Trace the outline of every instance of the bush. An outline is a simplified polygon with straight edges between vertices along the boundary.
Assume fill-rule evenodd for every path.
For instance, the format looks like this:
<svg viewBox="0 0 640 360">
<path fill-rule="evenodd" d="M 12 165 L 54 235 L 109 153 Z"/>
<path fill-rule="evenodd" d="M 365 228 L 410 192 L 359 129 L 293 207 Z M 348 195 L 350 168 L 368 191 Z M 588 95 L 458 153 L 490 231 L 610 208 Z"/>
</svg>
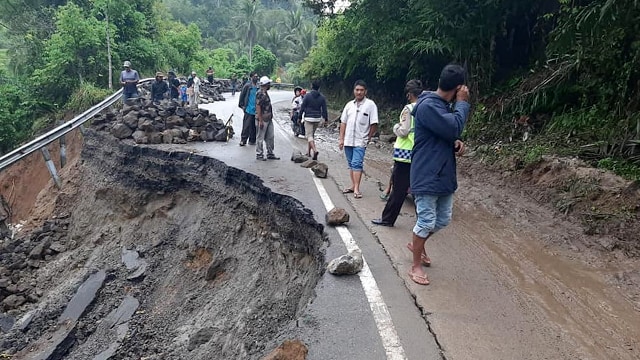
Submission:
<svg viewBox="0 0 640 360">
<path fill-rule="evenodd" d="M 89 82 L 84 82 L 74 91 L 65 106 L 66 109 L 75 112 L 81 112 L 100 102 L 113 93 L 112 91 L 100 88 Z"/>
</svg>

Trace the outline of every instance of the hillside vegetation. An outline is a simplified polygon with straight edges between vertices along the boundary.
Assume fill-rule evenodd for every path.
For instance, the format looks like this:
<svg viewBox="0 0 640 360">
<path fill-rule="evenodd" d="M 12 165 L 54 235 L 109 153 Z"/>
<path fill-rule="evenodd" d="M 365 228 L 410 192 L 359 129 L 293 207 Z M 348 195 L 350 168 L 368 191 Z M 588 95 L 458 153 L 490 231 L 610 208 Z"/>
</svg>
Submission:
<svg viewBox="0 0 640 360">
<path fill-rule="evenodd" d="M 420 78 L 434 88 L 441 68 L 449 62 L 456 62 L 468 68 L 468 81 L 474 96 L 474 115 L 465 135 L 467 139 L 487 144 L 505 154 L 514 154 L 531 163 L 546 153 L 578 155 L 596 165 L 613 170 L 629 178 L 640 179 L 640 69 L 637 65 L 640 58 L 640 2 L 633 0 L 547 0 L 535 1 L 513 0 L 493 0 L 480 2 L 465 0 L 401 0 L 392 2 L 383 0 L 359 0 L 341 14 L 325 17 L 318 31 L 318 42 L 302 67 L 307 77 L 319 77 L 330 83 L 342 82 L 347 89 L 355 79 L 362 78 L 370 82 L 373 96 L 399 106 L 403 100 L 402 87 L 409 78 Z M 318 9 L 329 6 L 332 2 L 307 0 Z"/>
</svg>

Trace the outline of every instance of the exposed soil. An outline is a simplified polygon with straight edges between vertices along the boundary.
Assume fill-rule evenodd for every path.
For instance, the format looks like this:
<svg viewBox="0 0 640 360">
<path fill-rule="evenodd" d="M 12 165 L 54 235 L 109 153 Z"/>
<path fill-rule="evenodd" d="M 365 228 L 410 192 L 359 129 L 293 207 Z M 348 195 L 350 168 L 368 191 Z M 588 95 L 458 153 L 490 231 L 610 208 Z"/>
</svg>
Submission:
<svg viewBox="0 0 640 360">
<path fill-rule="evenodd" d="M 30 213 L 34 210 L 36 201 L 42 189 L 45 189 L 51 178 L 42 155 L 39 151 L 33 153 L 18 164 L 16 164 L 4 170 L 0 173 L 0 193 L 7 201 L 11 209 L 11 222 L 16 223 L 28 220 L 42 221 L 47 218 L 49 214 L 40 214 L 44 216 L 34 220 Z M 78 157 L 82 148 L 83 139 L 81 134 L 77 129 L 66 135 L 66 144 L 68 164 L 67 168 L 71 166 L 71 162 Z M 53 161 L 58 171 L 65 171 L 60 166 L 60 147 L 57 141 L 48 146 Z M 28 178 L 28 187 L 24 183 Z"/>
<path fill-rule="evenodd" d="M 278 346 L 274 339 L 280 338 L 295 326 L 295 319 L 313 295 L 313 290 L 324 269 L 324 230 L 298 200 L 271 192 L 257 177 L 226 165 L 220 161 L 187 153 L 171 153 L 118 141 L 107 135 L 91 132 L 78 163 L 72 165 L 77 175 L 67 177 L 63 189 L 55 198 L 52 218 L 41 227 L 23 234 L 22 238 L 1 244 L 2 274 L 12 283 L 29 284 L 20 294 L 29 300 L 15 307 L 7 305 L 5 315 L 17 319 L 31 309 L 34 316 L 23 331 L 16 329 L 0 334 L 0 348 L 9 354 L 21 351 L 25 354 L 39 350 L 59 327 L 56 320 L 82 282 L 99 270 L 106 270 L 106 279 L 93 302 L 80 318 L 72 332 L 51 358 L 90 359 L 116 342 L 115 335 L 103 326 L 104 320 L 127 296 L 137 299 L 140 305 L 127 323 L 128 331 L 112 359 L 209 359 L 260 358 Z M 123 253 L 137 253 L 145 264 L 144 268 L 128 269 L 123 263 Z M 40 245 L 44 249 L 34 256 L 34 248 Z"/>
</svg>

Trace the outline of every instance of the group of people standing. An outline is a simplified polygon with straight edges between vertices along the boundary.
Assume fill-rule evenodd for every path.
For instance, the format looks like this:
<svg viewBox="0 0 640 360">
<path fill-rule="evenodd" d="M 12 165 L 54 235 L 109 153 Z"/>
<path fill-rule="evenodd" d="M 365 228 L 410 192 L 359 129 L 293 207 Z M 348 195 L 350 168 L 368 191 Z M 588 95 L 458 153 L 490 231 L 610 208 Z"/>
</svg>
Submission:
<svg viewBox="0 0 640 360">
<path fill-rule="evenodd" d="M 195 71 L 192 71 L 189 77 L 185 80 L 178 79 L 174 71 L 169 71 L 166 81 L 163 72 L 156 72 L 155 79 L 151 87 L 151 97 L 154 102 L 158 102 L 166 98 L 168 98 L 180 101 L 183 106 L 187 104 L 196 108 L 199 101 L 200 89 L 202 82 Z M 122 99 L 125 101 L 130 98 L 136 98 L 139 96 L 137 86 L 140 80 L 139 74 L 136 70 L 132 69 L 130 61 L 125 61 L 123 65 L 124 70 L 120 74 L 120 82 L 123 87 Z M 207 72 L 208 81 L 213 82 L 213 70 L 210 66 Z"/>
<path fill-rule="evenodd" d="M 417 220 L 407 247 L 412 251 L 413 259 L 408 275 L 416 284 L 429 285 L 429 280 L 423 268 L 431 266 L 431 260 L 425 249 L 426 240 L 451 222 L 453 203 L 453 195 L 457 189 L 456 158 L 464 153 L 466 147 L 460 138 L 470 112 L 469 90 L 465 84 L 465 70 L 457 65 L 448 65 L 441 71 L 437 91 L 424 91 L 420 80 L 411 80 L 406 83 L 404 91 L 408 104 L 403 107 L 399 121 L 393 129 L 397 139 L 394 145 L 393 157 L 394 163 L 391 180 L 391 191 L 381 217 L 371 221 L 376 225 L 393 227 L 408 193 L 412 194 L 416 208 Z M 340 117 L 339 148 L 344 151 L 350 174 L 351 185 L 343 190 L 343 194 L 352 194 L 357 199 L 362 198 L 360 187 L 366 149 L 378 129 L 378 110 L 375 102 L 367 97 L 367 85 L 363 80 L 357 80 L 353 89 L 354 98 L 345 105 Z M 271 78 L 252 72 L 240 93 L 238 105 L 244 112 L 240 146 L 256 145 L 256 160 L 279 160 L 274 151 L 274 135 L 273 110 L 268 91 L 271 85 Z M 315 132 L 320 124 L 329 122 L 326 99 L 319 91 L 319 82 L 313 80 L 310 93 L 302 94 L 302 88 L 296 88 L 292 107 L 291 118 L 295 135 L 304 134 L 308 141 L 307 155 L 317 160 L 319 152 L 314 141 Z M 184 94 L 180 81 L 175 78 L 175 73 L 169 72 L 168 84 L 163 79 L 163 74 L 157 72 L 156 80 L 152 86 L 152 94 L 154 101 L 161 99 L 168 92 L 173 99 Z M 127 60 L 120 78 L 123 88 L 123 99 L 137 96 L 138 74 Z M 200 81 L 194 71 L 188 83 L 183 87 L 195 89 L 189 95 L 189 102 L 195 105 Z"/>
<path fill-rule="evenodd" d="M 412 252 L 412 265 L 408 273 L 411 280 L 420 285 L 429 285 L 429 279 L 423 268 L 431 266 L 431 260 L 425 249 L 426 240 L 451 222 L 453 203 L 453 195 L 457 189 L 456 158 L 464 153 L 465 145 L 460 139 L 470 111 L 469 90 L 465 84 L 466 72 L 460 65 L 448 65 L 441 71 L 437 91 L 424 91 L 420 80 L 411 80 L 406 83 L 404 91 L 407 101 L 393 130 L 397 137 L 393 153 L 394 164 L 391 182 L 391 192 L 381 218 L 372 220 L 373 225 L 394 226 L 408 192 L 412 194 L 416 207 L 417 221 L 413 228 L 411 241 L 406 245 Z M 378 111 L 376 103 L 367 97 L 367 85 L 363 80 L 357 80 L 353 89 L 354 99 L 344 106 L 340 119 L 339 148 L 344 151 L 350 174 L 351 185 L 343 190 L 343 194 L 352 194 L 357 199 L 362 198 L 360 187 L 366 150 L 378 129 Z M 309 151 L 317 159 L 317 151 L 313 142 L 313 133 L 322 118 L 327 121 L 326 100 L 317 95 L 310 97 L 308 93 L 303 99 L 299 109 L 300 114 L 306 113 L 305 127 L 309 141 Z M 317 91 L 319 86 L 314 82 L 313 89 Z M 307 123 L 306 118 L 318 118 Z M 308 112 L 307 106 L 315 110 Z"/>
<path fill-rule="evenodd" d="M 257 72 L 251 72 L 249 80 L 242 88 L 239 98 L 238 106 L 243 109 L 244 113 L 241 137 L 240 146 L 252 145 L 256 145 L 256 159 L 265 161 L 268 160 L 278 160 L 281 159 L 274 154 L 275 138 L 273 119 L 273 111 L 270 97 L 268 93 L 271 83 L 271 79 L 266 76 L 259 77 Z M 266 143 L 266 157 L 263 151 Z"/>
</svg>

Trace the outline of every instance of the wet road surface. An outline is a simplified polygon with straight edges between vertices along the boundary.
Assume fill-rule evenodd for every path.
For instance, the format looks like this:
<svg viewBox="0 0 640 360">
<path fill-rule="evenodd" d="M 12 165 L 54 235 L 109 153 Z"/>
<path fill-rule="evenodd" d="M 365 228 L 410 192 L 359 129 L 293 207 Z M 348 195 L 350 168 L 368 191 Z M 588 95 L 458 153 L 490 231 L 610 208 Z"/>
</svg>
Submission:
<svg viewBox="0 0 640 360">
<path fill-rule="evenodd" d="M 541 239 L 555 234 L 580 230 L 558 220 L 543 209 L 497 187 L 474 179 L 472 174 L 462 174 L 451 226 L 435 236 L 427 247 L 434 264 L 428 271 L 432 284 L 426 287 L 415 285 L 406 276 L 411 256 L 406 247 L 415 218 L 412 204 L 407 202 L 394 228 L 372 226 L 369 220 L 379 217 L 384 204 L 378 198 L 379 184 L 387 181 L 391 162 L 388 150 L 367 149 L 363 187 L 364 199 L 343 196 L 338 189 L 348 184 L 348 171 L 335 141 L 335 132 L 320 128 L 317 142 L 321 153 L 320 160 L 329 164 L 329 178 L 322 181 L 336 206 L 345 208 L 352 214 L 349 228 L 365 256 L 377 281 L 408 359 L 537 359 L 640 359 L 640 305 L 607 280 L 622 270 L 602 259 L 585 263 L 585 255 L 545 244 Z M 301 338 L 309 344 L 310 359 L 386 359 L 383 347 L 361 286 L 356 277 L 336 278 L 326 273 L 316 289 L 318 296 L 299 321 Z M 288 91 L 271 91 L 278 124 L 276 131 L 276 152 L 283 160 L 266 162 L 256 161 L 253 147 L 238 147 L 243 111 L 237 107 L 237 98 L 204 106 L 226 120 L 233 112 L 236 135 L 229 143 L 208 143 L 188 144 L 188 149 L 223 160 L 228 164 L 259 175 L 275 191 L 290 195 L 300 200 L 315 213 L 318 221 L 323 222 L 325 210 L 312 181 L 312 174 L 288 160 L 293 149 L 306 152 L 306 140 L 293 138 L 287 118 L 280 108 L 293 97 Z M 331 242 L 326 251 L 328 260 L 345 253 L 345 249 L 334 229 L 326 228 Z M 639 269 L 637 262 L 630 262 L 629 266 Z"/>
</svg>

